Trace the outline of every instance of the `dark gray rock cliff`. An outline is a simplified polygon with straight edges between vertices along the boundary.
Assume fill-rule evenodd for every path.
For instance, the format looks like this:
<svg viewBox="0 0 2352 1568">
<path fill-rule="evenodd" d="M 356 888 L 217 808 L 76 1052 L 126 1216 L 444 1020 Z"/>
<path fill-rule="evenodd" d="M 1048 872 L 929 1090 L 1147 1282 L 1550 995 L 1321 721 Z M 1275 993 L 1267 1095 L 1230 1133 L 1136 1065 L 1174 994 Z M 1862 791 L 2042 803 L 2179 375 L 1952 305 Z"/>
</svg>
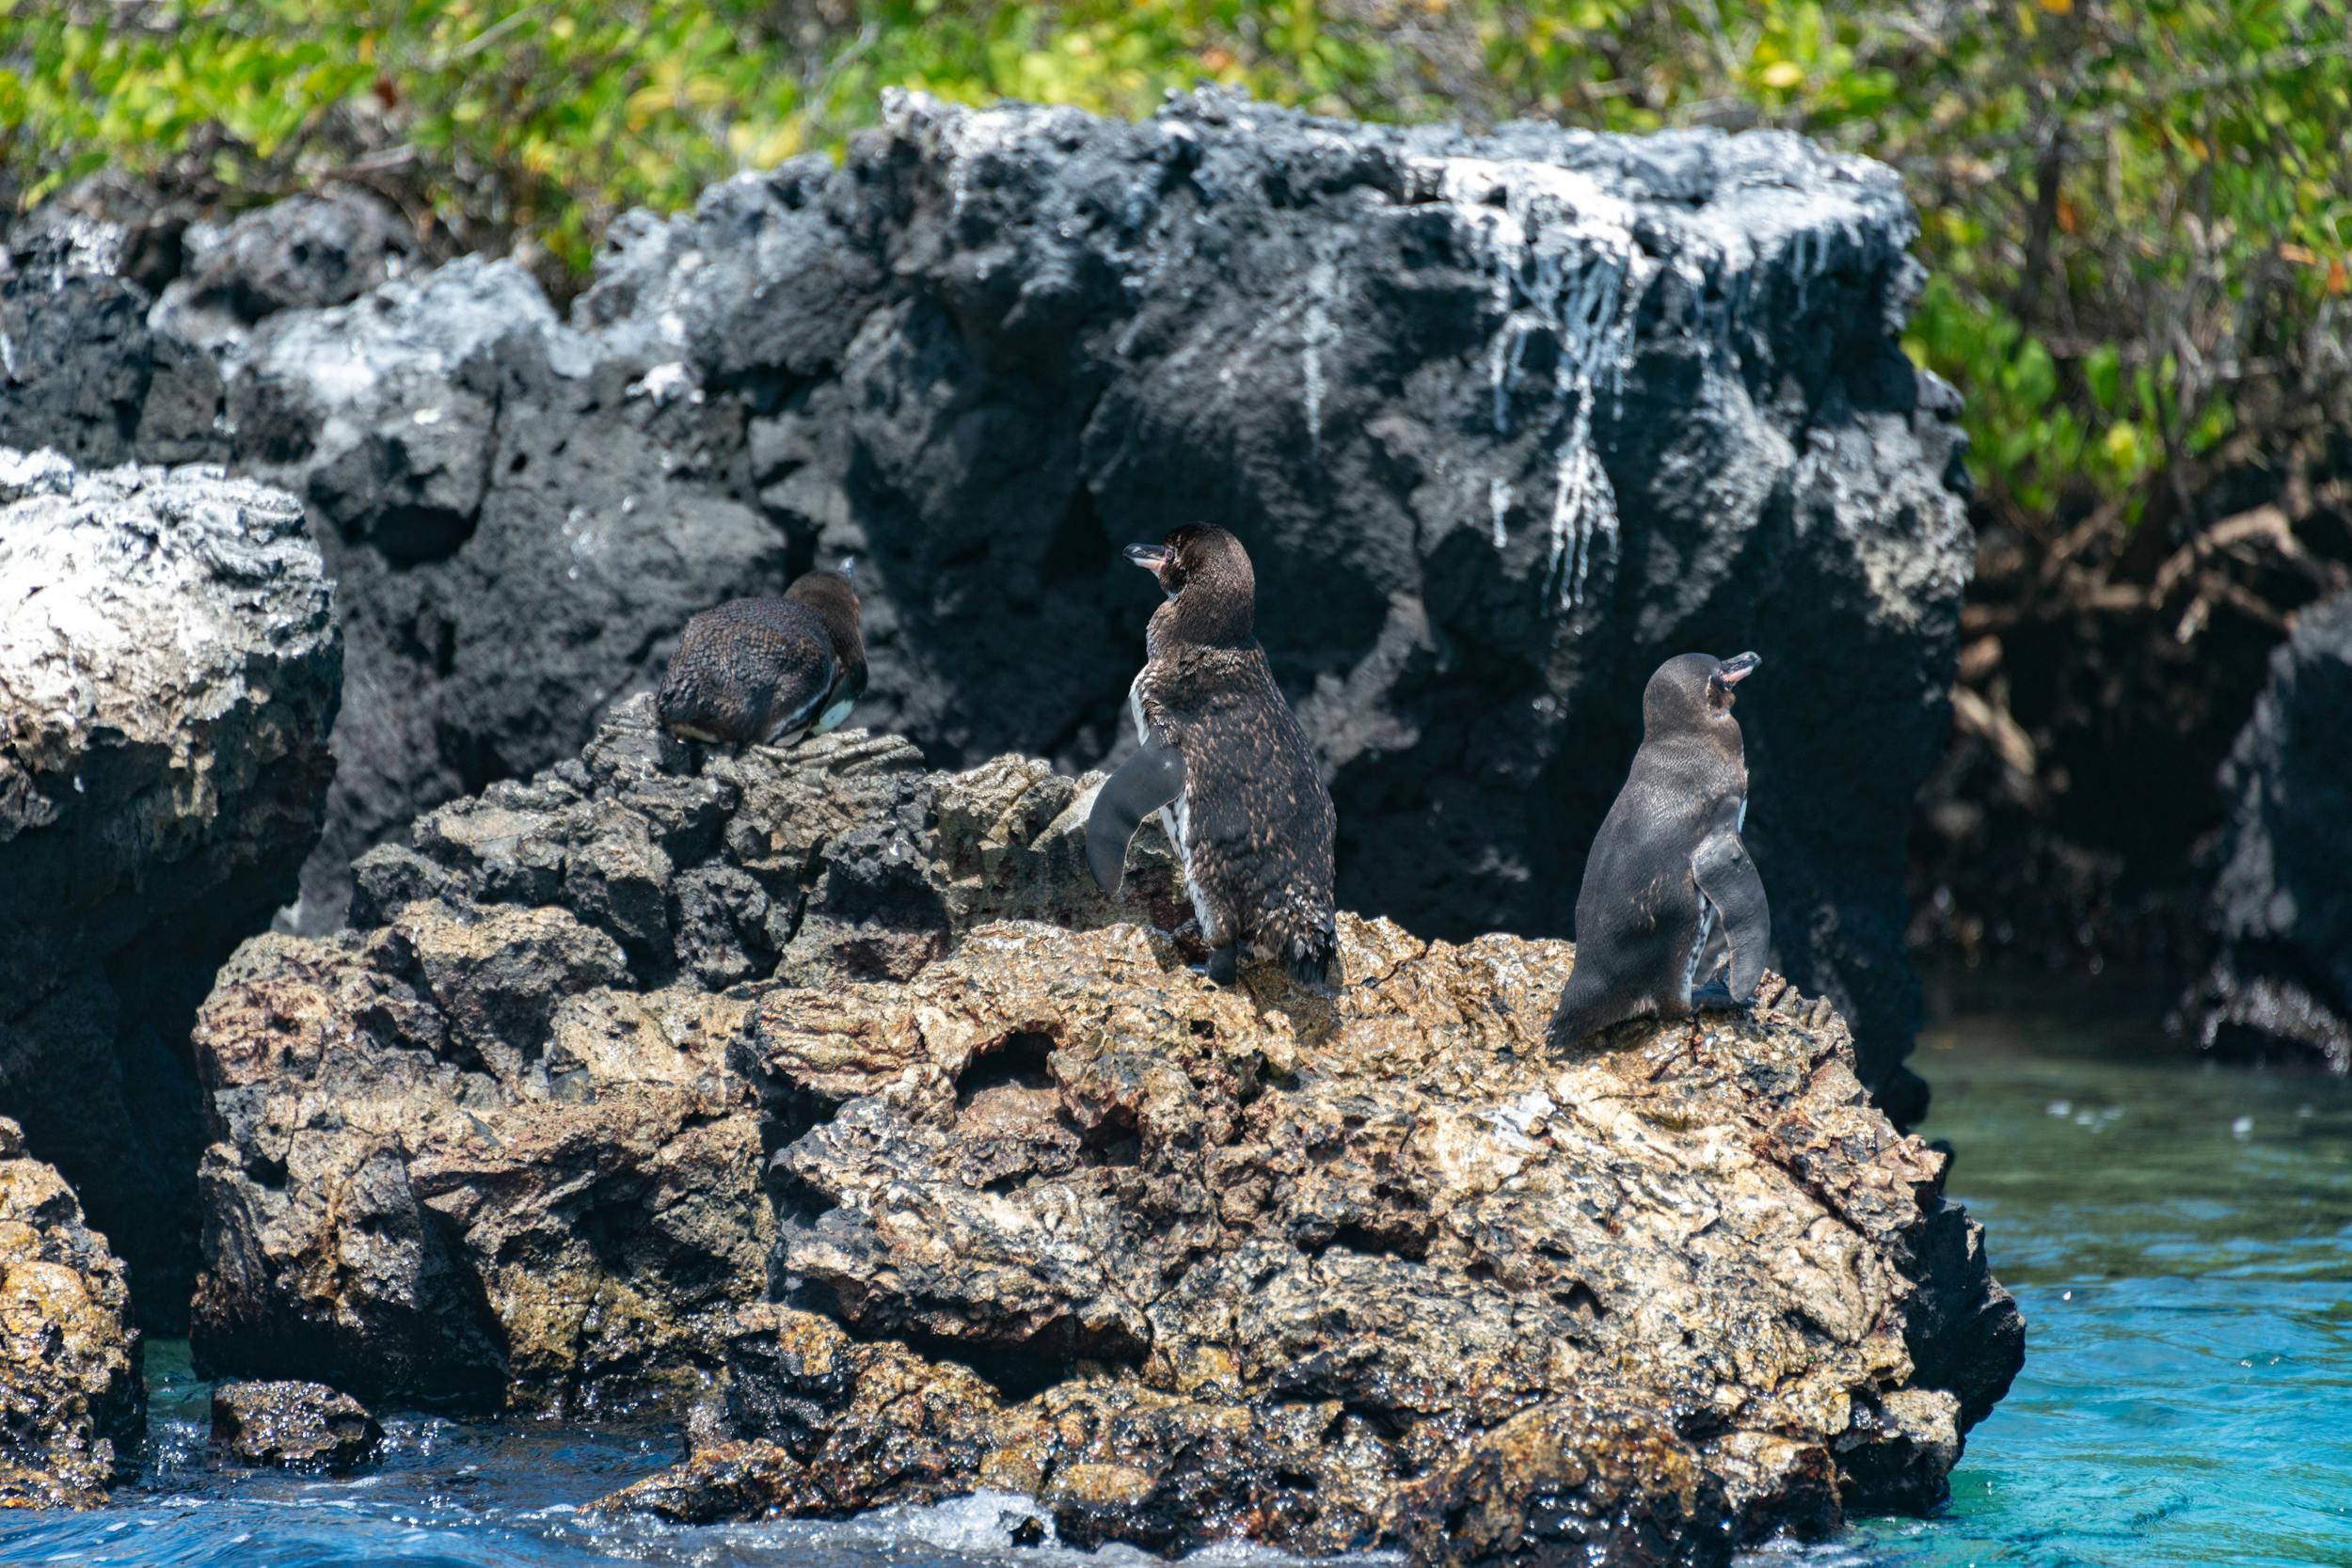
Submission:
<svg viewBox="0 0 2352 1568">
<path fill-rule="evenodd" d="M 0 451 L 0 1112 L 20 1121 L 33 1155 L 56 1164 L 126 1261 L 144 1321 L 166 1328 L 183 1323 L 195 1250 L 194 1165 L 202 1146 L 199 1105 L 186 1050 L 188 1029 L 223 960 L 294 895 L 299 866 L 318 840 L 331 767 L 326 745 L 341 689 L 342 653 L 328 586 L 293 497 L 203 468 L 78 471 L 56 454 Z"/>
<path fill-rule="evenodd" d="M 2186 1011 L 2205 1049 L 2241 1059 L 2301 1062 L 2352 1073 L 2352 596 L 2340 595 L 2303 612 L 2289 638 L 2271 657 L 2271 677 L 2221 773 L 2228 811 L 2208 920 L 2218 949 L 2207 973 L 2187 999 Z"/>
<path fill-rule="evenodd" d="M 1086 768 L 1129 745 L 1122 712 L 1153 590 L 1116 548 L 1196 518 L 1234 527 L 1259 564 L 1262 638 L 1327 765 L 1341 817 L 1341 901 L 1436 935 L 1567 932 L 1582 855 L 1637 741 L 1640 685 L 1663 657 L 1693 647 L 1767 656 L 1745 718 L 1756 792 L 1749 838 L 1779 912 L 1776 961 L 1854 1019 L 1866 1079 L 1899 1115 L 1920 1103 L 1901 1063 L 1916 1008 L 1900 941 L 1908 802 L 1940 744 L 1967 554 L 1954 395 L 1909 365 L 1896 341 L 1917 284 L 1912 217 L 1892 172 L 1777 135 L 1614 137 L 1534 125 L 1481 135 L 1333 123 L 1204 94 L 1134 125 L 1022 106 L 973 112 L 902 99 L 840 168 L 812 158 L 712 188 L 691 215 L 626 219 L 567 322 L 511 265 L 465 261 L 333 306 L 287 308 L 195 346 L 121 280 L 46 261 L 0 282 L 0 330 L 53 348 L 0 376 L 0 435 L 150 453 L 215 452 L 300 492 L 343 593 L 352 675 L 328 837 L 305 879 L 308 929 L 341 914 L 344 863 L 431 804 L 572 753 L 609 698 L 656 673 L 690 611 L 845 552 L 865 556 L 875 690 L 861 715 L 949 767 L 1015 749 Z"/>
</svg>

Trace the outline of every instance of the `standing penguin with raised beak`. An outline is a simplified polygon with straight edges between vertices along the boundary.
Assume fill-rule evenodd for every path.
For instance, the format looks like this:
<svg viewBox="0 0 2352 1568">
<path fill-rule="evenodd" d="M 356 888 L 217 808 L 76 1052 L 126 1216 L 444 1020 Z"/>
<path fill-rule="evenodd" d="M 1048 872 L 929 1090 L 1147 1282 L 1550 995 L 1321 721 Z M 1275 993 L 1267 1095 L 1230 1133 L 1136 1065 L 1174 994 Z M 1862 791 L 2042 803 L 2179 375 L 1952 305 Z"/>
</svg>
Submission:
<svg viewBox="0 0 2352 1568">
<path fill-rule="evenodd" d="M 852 558 L 838 568 L 813 570 L 797 578 L 782 595 L 736 599 L 695 614 L 687 624 L 657 695 L 657 717 L 664 728 L 682 738 L 722 744 L 791 744 L 806 735 L 828 733 L 845 721 L 868 684 Z"/>
<path fill-rule="evenodd" d="M 1739 837 L 1744 824 L 1748 789 L 1741 734 L 1732 713 L 1736 689 L 1761 662 L 1752 651 L 1724 660 L 1691 653 L 1667 660 L 1651 677 L 1644 693 L 1644 736 L 1628 777 L 1592 845 L 1577 903 L 1575 962 L 1548 1030 L 1550 1048 L 1561 1051 L 1611 1025 L 1639 1017 L 1683 1018 L 1701 1007 L 1747 1006 L 1760 980 L 1771 932 L 1765 889 Z"/>
<path fill-rule="evenodd" d="M 1336 947 L 1334 881 L 1335 811 L 1309 746 L 1254 637 L 1255 573 L 1240 541 L 1222 528 L 1186 525 L 1169 533 L 1162 546 L 1130 546 L 1126 558 L 1154 574 L 1168 598 L 1150 618 L 1146 663 L 1131 686 L 1131 705 L 1142 748 L 1099 790 L 1086 824 L 1089 863 L 1106 895 L 1118 892 L 1130 838 L 1145 817 L 1157 810 L 1182 863 L 1201 934 L 1211 949 L 1208 975 L 1221 984 L 1232 983 L 1244 943 L 1255 958 L 1282 962 L 1304 984 L 1325 983 Z"/>
</svg>

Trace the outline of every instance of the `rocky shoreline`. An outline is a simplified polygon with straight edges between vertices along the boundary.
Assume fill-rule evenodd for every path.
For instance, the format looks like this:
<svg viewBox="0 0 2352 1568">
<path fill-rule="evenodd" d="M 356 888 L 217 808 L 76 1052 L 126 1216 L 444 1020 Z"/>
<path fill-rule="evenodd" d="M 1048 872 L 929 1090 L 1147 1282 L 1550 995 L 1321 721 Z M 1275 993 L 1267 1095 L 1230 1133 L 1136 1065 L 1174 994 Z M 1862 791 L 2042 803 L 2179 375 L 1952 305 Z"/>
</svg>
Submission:
<svg viewBox="0 0 2352 1568">
<path fill-rule="evenodd" d="M 1753 1019 L 1628 1030 L 1581 1059 L 1551 1060 L 1542 1039 L 1567 946 L 1494 935 L 1458 948 L 1343 915 L 1341 973 L 1327 998 L 1273 976 L 1216 989 L 1152 924 L 1172 924 L 1164 850 L 1130 884 L 1140 905 L 1106 907 L 1083 866 L 1079 782 L 1012 758 L 964 774 L 927 773 L 905 743 L 856 732 L 707 760 L 659 733 L 643 695 L 617 706 L 580 761 L 427 816 L 411 848 L 364 858 L 354 906 L 385 923 L 336 938 L 260 937 L 226 971 L 196 1034 L 215 1115 L 196 1349 L 208 1373 L 316 1377 L 351 1391 L 569 1416 L 691 1411 L 688 1462 L 609 1504 L 684 1519 L 835 1514 L 992 1488 L 1038 1496 L 1063 1539 L 1179 1550 L 1238 1536 L 1313 1554 L 1387 1543 L 1441 1561 L 1507 1558 L 1533 1526 L 1620 1560 L 1721 1560 L 1701 1544 L 1834 1528 L 1847 1511 L 1926 1507 L 2022 1356 L 2022 1323 L 1985 1268 L 1979 1231 L 1940 1196 L 1944 1157 L 1898 1133 L 1862 1088 L 1843 1022 L 1775 979 Z M 1427 1522 L 1468 1511 L 1487 1522 L 1438 1537 Z"/>
<path fill-rule="evenodd" d="M 244 1464 L 362 1464 L 376 1406 L 685 1422 L 682 1463 L 604 1505 L 674 1519 L 831 1515 L 990 1489 L 1031 1496 L 1066 1543 L 1400 1549 L 1421 1561 L 1724 1562 L 1740 1544 L 1940 1501 L 1963 1441 L 2019 1367 L 2024 1326 L 1921 1142 L 1899 868 L 1907 795 L 1933 754 L 1966 556 L 1951 400 L 1896 347 L 1917 277 L 1893 176 L 1785 136 L 1614 138 L 1522 126 L 1486 136 L 1338 125 L 1203 94 L 1143 125 L 903 101 L 842 169 L 813 160 L 714 188 L 691 216 L 629 222 L 567 320 L 516 268 L 467 259 L 426 272 L 364 201 L 295 202 L 206 231 L 157 299 L 121 272 L 120 234 L 82 214 L 20 224 L 0 276 L 0 436 L 69 453 L 7 457 L 0 561 L 36 587 L 0 639 L 0 1112 L 22 1115 L 24 1217 L 0 1213 L 0 1279 L 38 1308 L 5 1323 L 31 1401 L 0 1433 L 17 1497 L 95 1504 L 137 1421 L 137 1329 L 188 1323 L 223 1445 Z M 1109 545 L 1207 510 L 1250 533 L 1268 642 L 1339 800 L 1344 912 L 1333 986 L 1197 975 L 1180 876 L 1151 828 L 1116 901 L 1084 865 L 1085 768 L 1118 757 L 1144 590 Z M 1667 651 L 1762 641 L 1778 637 L 1773 696 L 1747 731 L 1759 806 L 1747 832 L 1781 915 L 1775 968 L 1753 1013 L 1625 1029 L 1566 1058 L 1544 1049 L 1580 857 L 1630 752 L 1640 681 Z M 731 755 L 662 735 L 644 689 L 690 611 L 848 548 L 865 555 L 876 727 Z"/>
</svg>

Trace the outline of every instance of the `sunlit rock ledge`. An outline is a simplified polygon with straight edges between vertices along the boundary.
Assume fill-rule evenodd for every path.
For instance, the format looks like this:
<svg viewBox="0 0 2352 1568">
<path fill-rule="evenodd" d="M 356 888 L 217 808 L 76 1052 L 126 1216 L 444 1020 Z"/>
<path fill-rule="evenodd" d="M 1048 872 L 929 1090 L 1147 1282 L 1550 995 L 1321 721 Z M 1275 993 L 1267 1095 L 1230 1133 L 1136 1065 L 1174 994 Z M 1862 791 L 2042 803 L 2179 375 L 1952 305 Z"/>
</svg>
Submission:
<svg viewBox="0 0 2352 1568">
<path fill-rule="evenodd" d="M 1077 853 L 1084 784 L 1019 758 L 931 774 L 905 743 L 850 731 L 792 750 L 698 759 L 652 730 L 643 698 L 617 707 L 580 759 L 424 817 L 412 848 L 376 851 L 358 870 L 362 928 L 333 939 L 257 938 L 226 971 L 197 1032 L 212 1110 L 197 1352 L 212 1371 L 320 1378 L 363 1395 L 560 1411 L 691 1410 L 685 1463 L 607 1503 L 678 1518 L 833 1514 L 992 1488 L 1039 1497 L 1063 1538 L 1175 1549 L 1240 1537 L 1312 1554 L 1387 1544 L 1431 1561 L 1506 1560 L 1594 1547 L 1594 1560 L 1712 1562 L 1771 1529 L 1822 1533 L 1851 1511 L 1934 1504 L 1962 1444 L 2019 1366 L 2023 1324 L 1986 1268 L 1979 1229 L 1941 1196 L 1944 1157 L 1897 1132 L 1861 1088 L 1844 1022 L 1773 976 L 1752 1014 L 1625 1030 L 1565 1060 L 1541 1044 L 1569 945 L 1493 935 L 1456 946 L 1343 915 L 1339 976 L 1327 996 L 1267 974 L 1220 990 L 1162 933 L 1182 909 L 1166 854 L 1146 846 L 1127 906 L 1100 899 Z"/>
</svg>

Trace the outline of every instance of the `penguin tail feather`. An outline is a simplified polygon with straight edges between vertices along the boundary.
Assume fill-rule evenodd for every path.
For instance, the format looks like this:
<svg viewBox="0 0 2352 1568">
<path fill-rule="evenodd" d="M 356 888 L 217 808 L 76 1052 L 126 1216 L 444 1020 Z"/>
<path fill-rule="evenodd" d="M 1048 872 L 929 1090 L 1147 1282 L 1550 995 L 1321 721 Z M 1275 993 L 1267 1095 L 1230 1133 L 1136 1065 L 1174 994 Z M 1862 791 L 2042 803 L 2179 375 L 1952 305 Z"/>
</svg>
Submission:
<svg viewBox="0 0 2352 1568">
<path fill-rule="evenodd" d="M 1301 985 L 1326 986 L 1336 957 L 1336 932 L 1334 924 L 1327 918 L 1318 920 L 1286 910 L 1271 923 L 1269 948 L 1282 958 L 1291 976 Z"/>
<path fill-rule="evenodd" d="M 1577 973 L 1572 971 L 1548 1026 L 1546 1042 L 1550 1051 L 1560 1054 L 1623 1018 L 1625 1010 L 1612 1006 L 1612 999 L 1606 992 L 1579 985 Z"/>
</svg>

